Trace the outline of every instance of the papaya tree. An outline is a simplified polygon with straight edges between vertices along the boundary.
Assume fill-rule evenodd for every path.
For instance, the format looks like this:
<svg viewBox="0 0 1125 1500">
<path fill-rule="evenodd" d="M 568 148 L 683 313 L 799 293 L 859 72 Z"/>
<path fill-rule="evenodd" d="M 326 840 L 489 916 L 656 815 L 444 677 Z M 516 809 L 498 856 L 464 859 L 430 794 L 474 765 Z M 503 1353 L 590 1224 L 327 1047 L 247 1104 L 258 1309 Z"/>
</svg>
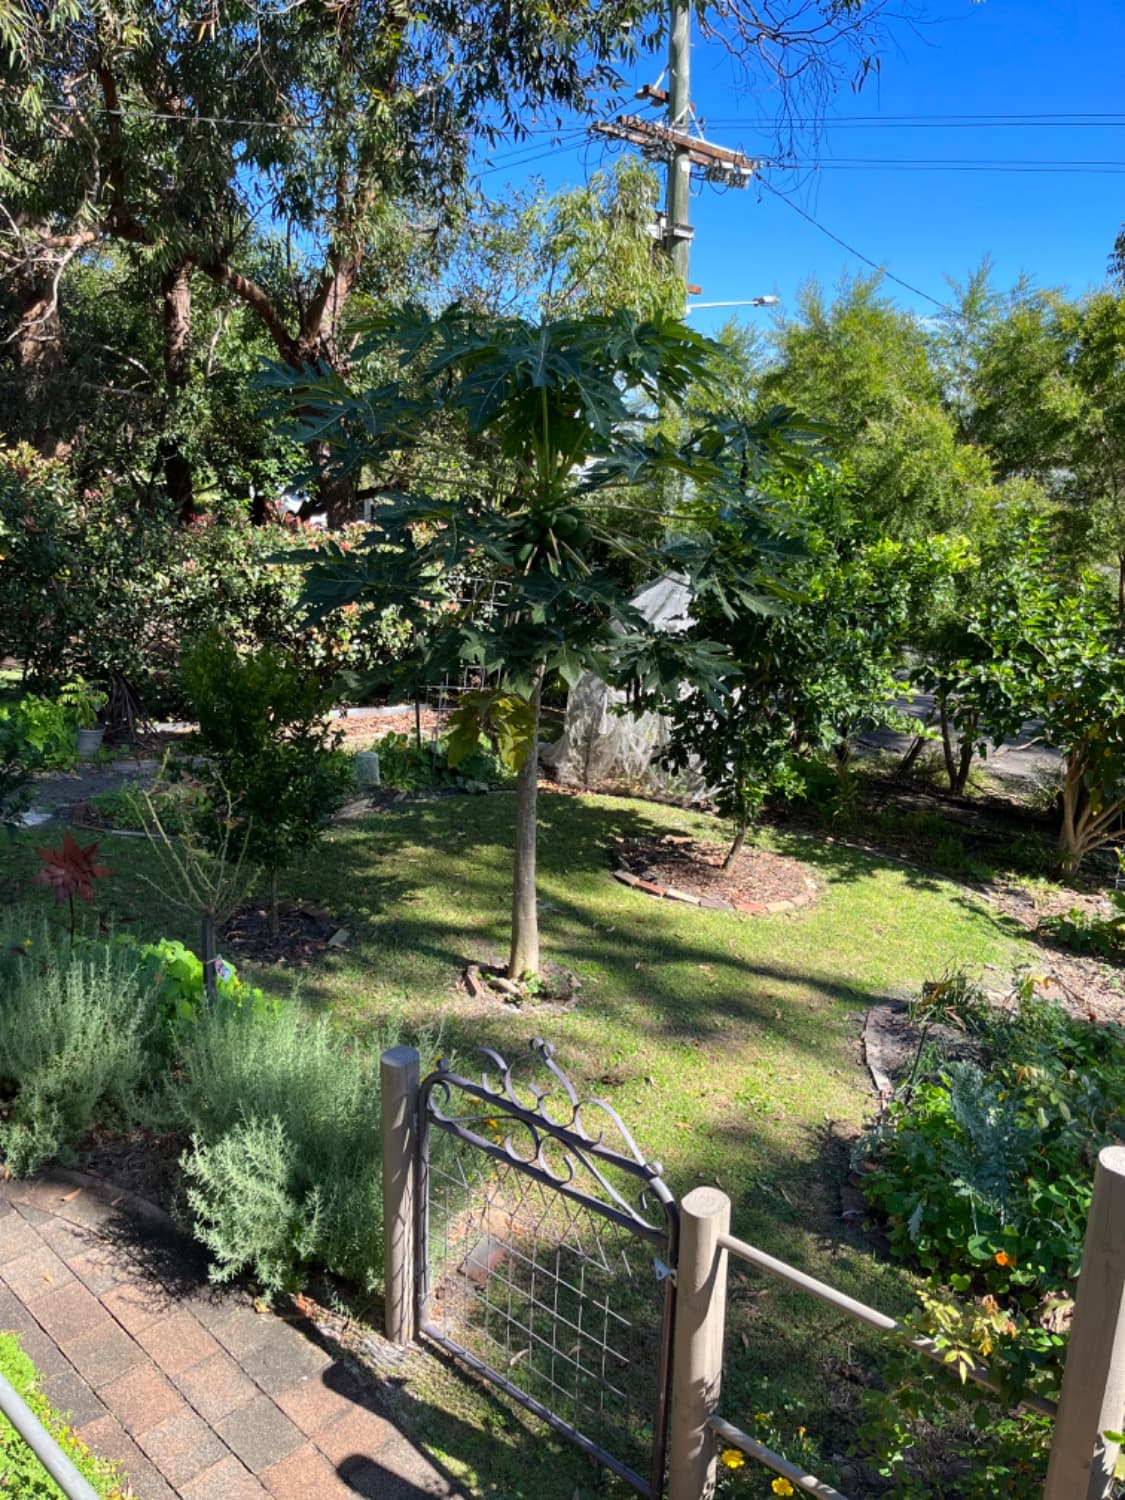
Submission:
<svg viewBox="0 0 1125 1500">
<path fill-rule="evenodd" d="M 310 554 L 305 599 L 319 612 L 354 603 L 380 611 L 394 601 L 415 627 L 417 671 L 435 682 L 477 667 L 490 688 L 466 695 L 455 719 L 453 755 L 474 746 L 481 730 L 491 735 L 517 776 L 514 889 L 509 974 L 514 980 L 539 971 L 539 943 L 535 896 L 537 751 L 541 689 L 553 673 L 572 686 L 585 669 L 634 689 L 634 697 L 673 696 L 684 679 L 714 694 L 725 672 L 723 648 L 697 635 L 660 635 L 635 610 L 612 562 L 619 553 L 642 554 L 652 576 L 674 569 L 729 612 L 758 606 L 775 586 L 770 534 L 751 483 L 770 467 L 805 461 L 793 425 L 783 413 L 736 432 L 708 422 L 675 443 L 659 427 L 659 406 L 709 382 L 716 346 L 671 317 L 642 320 L 627 312 L 546 321 L 472 316 L 456 305 L 437 317 L 412 307 L 369 324 L 364 351 L 401 350 L 401 377 L 376 389 L 353 391 L 335 371 L 310 369 L 297 385 L 280 377 L 288 402 L 302 415 L 301 438 L 328 443 L 341 469 L 379 472 L 439 429 L 460 435 L 461 472 L 383 499 L 366 543 L 349 550 L 330 542 Z M 604 498 L 617 487 L 633 495 L 670 470 L 690 475 L 695 492 L 724 510 L 725 537 L 707 527 L 704 506 L 640 540 L 606 524 Z M 754 540 L 739 551 L 728 544 L 735 532 Z M 488 583 L 488 607 L 479 604 L 480 582 Z"/>
</svg>

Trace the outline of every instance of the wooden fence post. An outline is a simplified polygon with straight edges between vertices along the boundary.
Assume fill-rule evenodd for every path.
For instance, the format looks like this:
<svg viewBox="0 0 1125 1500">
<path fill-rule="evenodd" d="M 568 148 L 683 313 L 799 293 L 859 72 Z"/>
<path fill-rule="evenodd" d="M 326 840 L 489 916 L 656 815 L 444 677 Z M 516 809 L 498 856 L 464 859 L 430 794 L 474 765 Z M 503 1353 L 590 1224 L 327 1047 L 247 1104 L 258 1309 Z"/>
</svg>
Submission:
<svg viewBox="0 0 1125 1500">
<path fill-rule="evenodd" d="M 709 1500 L 716 1485 L 715 1439 L 707 1424 L 717 1408 L 721 1386 L 727 1283 L 727 1252 L 719 1245 L 719 1237 L 729 1231 L 731 1205 L 729 1197 L 717 1188 L 699 1187 L 687 1194 L 680 1204 L 680 1231 L 672 1375 L 668 1500 Z"/>
<path fill-rule="evenodd" d="M 1072 1325 L 1043 1500 L 1102 1500 L 1109 1495 L 1119 1446 L 1102 1435 L 1108 1430 L 1120 1431 L 1125 1420 L 1125 1146 L 1111 1146 L 1099 1152 Z"/>
<path fill-rule="evenodd" d="M 399 1045 L 383 1052 L 380 1061 L 383 1171 L 384 1285 L 386 1337 L 398 1345 L 412 1340 L 415 1329 L 415 1272 L 417 1115 L 421 1058 L 415 1049 Z"/>
</svg>

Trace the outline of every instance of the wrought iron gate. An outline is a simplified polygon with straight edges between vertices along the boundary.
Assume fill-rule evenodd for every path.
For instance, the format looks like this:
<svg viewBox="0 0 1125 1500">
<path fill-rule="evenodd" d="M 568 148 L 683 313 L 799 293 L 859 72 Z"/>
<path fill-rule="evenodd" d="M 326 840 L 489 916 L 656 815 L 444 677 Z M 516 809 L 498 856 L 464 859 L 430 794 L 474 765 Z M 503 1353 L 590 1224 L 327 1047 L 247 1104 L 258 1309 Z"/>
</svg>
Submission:
<svg viewBox="0 0 1125 1500">
<path fill-rule="evenodd" d="M 419 1330 L 615 1472 L 642 1495 L 658 1500 L 664 1489 L 664 1460 L 679 1213 L 657 1162 L 647 1162 L 617 1113 L 601 1099 L 582 1100 L 554 1059 L 552 1046 L 536 1038 L 530 1048 L 548 1074 L 548 1086 L 514 1082 L 510 1066 L 491 1049 L 481 1049 L 499 1076 L 474 1082 L 440 1066 L 420 1085 L 417 1316 Z M 593 1134 L 583 1112 L 604 1127 Z"/>
</svg>

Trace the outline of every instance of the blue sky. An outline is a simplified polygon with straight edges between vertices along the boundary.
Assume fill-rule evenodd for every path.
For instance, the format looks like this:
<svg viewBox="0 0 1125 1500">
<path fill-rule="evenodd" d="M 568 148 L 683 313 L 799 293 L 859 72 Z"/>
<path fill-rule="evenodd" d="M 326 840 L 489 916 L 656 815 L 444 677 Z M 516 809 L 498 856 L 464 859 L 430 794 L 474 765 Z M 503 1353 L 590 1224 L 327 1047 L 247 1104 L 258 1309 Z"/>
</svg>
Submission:
<svg viewBox="0 0 1125 1500">
<path fill-rule="evenodd" d="M 990 253 L 1001 287 L 1027 272 L 1039 283 L 1080 292 L 1105 282 L 1107 257 L 1125 214 L 1125 103 L 1120 64 L 1125 54 L 1125 4 L 1115 0 L 920 0 L 933 19 L 912 29 L 899 24 L 876 77 L 859 93 L 841 92 L 831 104 L 818 148 L 801 153 L 807 172 L 769 172 L 765 179 L 834 234 L 940 302 L 948 295 L 947 274 L 959 279 Z M 792 309 L 798 288 L 810 275 L 831 286 L 844 271 L 866 268 L 788 206 L 757 186 L 723 193 L 701 184 L 693 201 L 692 281 L 701 284 L 704 302 L 773 294 Z M 753 124 L 775 113 L 768 97 L 756 96 L 734 78 L 722 47 L 697 40 L 693 52 L 693 99 L 711 140 L 761 155 L 773 149 L 774 134 Z M 483 180 L 491 193 L 538 173 L 551 189 L 575 184 L 611 153 L 585 146 L 493 172 Z M 903 162 L 1121 162 L 1116 172 L 953 170 L 843 165 L 843 161 L 873 158 Z M 1118 110 L 1118 120 L 1004 126 L 932 124 L 933 116 L 1104 115 Z M 919 314 L 935 310 L 930 302 L 892 283 L 886 291 Z M 636 72 L 636 82 L 654 82 L 662 62 L 648 59 Z M 692 321 L 711 331 L 728 314 L 699 312 Z M 902 116 L 931 117 L 924 125 L 907 125 Z"/>
</svg>

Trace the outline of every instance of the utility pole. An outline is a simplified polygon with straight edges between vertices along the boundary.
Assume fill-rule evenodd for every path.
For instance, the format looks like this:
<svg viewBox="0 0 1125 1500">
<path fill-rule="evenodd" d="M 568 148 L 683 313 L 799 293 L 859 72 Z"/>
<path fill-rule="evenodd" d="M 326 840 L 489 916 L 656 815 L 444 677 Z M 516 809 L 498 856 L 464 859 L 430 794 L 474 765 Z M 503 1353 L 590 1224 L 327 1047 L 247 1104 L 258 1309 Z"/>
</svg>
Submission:
<svg viewBox="0 0 1125 1500">
<path fill-rule="evenodd" d="M 594 124 L 594 132 L 638 147 L 645 157 L 664 166 L 666 174 L 665 211 L 658 216 L 652 232 L 670 258 L 688 293 L 694 295 L 700 290 L 688 284 L 690 246 L 694 231 L 690 223 L 690 190 L 693 176 L 728 187 L 746 187 L 762 164 L 740 152 L 713 145 L 704 139 L 693 119 L 690 100 L 691 0 L 671 0 L 668 88 L 647 84 L 637 91 L 638 99 L 665 109 L 666 124 L 658 124 L 635 115 L 621 115 L 614 121 Z"/>
<path fill-rule="evenodd" d="M 685 145 L 674 144 L 667 163 L 666 202 L 666 244 L 676 272 L 686 286 L 688 279 L 691 233 L 690 220 L 691 152 Z M 672 0 L 669 42 L 667 124 L 669 132 L 686 132 L 690 122 L 690 77 L 691 9 L 689 0 Z"/>
</svg>

